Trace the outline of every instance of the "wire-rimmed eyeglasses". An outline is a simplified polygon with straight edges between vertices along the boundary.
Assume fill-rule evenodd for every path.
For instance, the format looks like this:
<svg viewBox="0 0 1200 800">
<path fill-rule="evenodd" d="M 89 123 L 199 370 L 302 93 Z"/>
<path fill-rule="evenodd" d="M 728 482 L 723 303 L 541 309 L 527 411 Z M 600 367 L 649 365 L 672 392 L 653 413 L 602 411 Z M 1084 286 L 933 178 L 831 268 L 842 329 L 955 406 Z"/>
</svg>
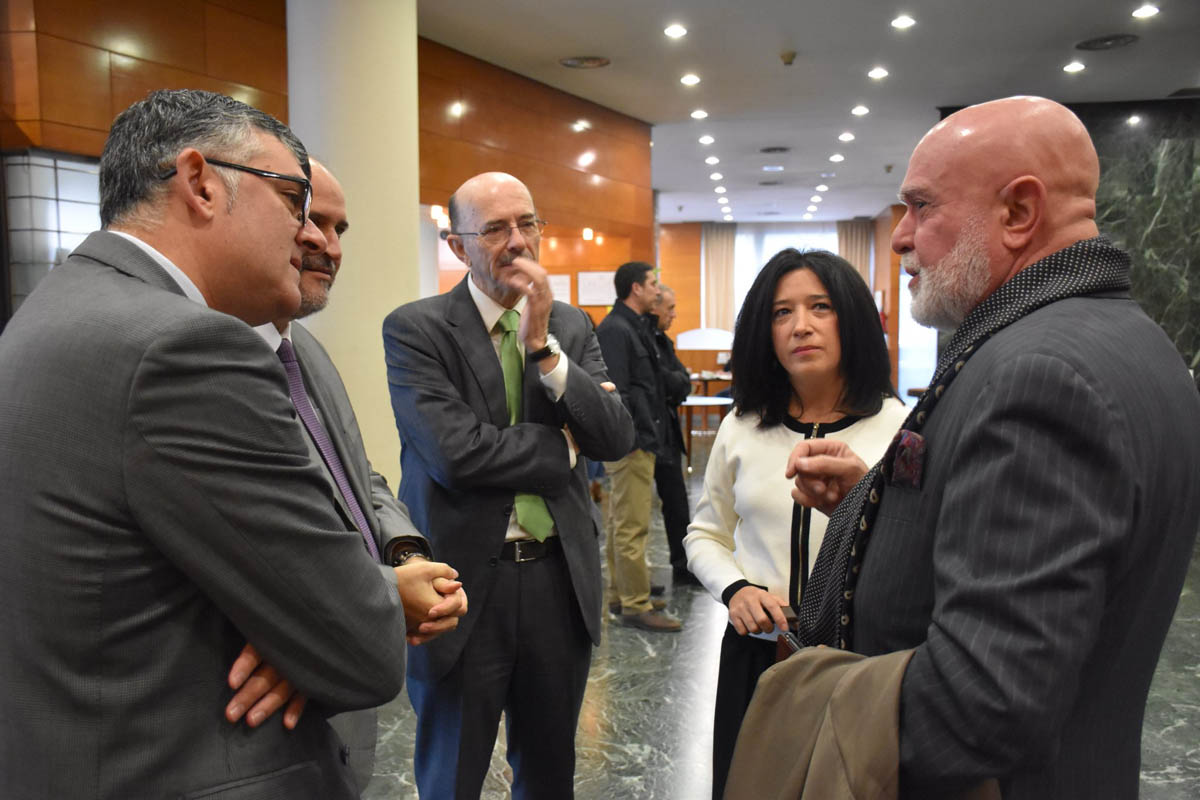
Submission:
<svg viewBox="0 0 1200 800">
<path fill-rule="evenodd" d="M 522 221 L 513 227 L 503 223 L 495 223 L 487 225 L 483 230 L 476 232 L 470 232 L 443 230 L 440 235 L 442 239 L 446 239 L 449 235 L 466 236 L 476 236 L 487 245 L 496 246 L 507 242 L 511 235 L 511 231 L 515 229 L 527 240 L 537 239 L 542 233 L 547 223 L 545 220 L 535 218 Z"/>
</svg>

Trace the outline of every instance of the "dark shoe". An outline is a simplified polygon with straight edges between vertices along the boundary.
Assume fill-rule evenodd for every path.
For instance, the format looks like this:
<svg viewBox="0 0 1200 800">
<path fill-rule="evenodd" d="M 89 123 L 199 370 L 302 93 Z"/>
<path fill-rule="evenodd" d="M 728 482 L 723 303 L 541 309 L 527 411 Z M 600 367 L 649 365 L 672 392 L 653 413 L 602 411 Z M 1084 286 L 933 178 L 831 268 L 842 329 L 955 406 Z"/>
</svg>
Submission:
<svg viewBox="0 0 1200 800">
<path fill-rule="evenodd" d="M 652 632 L 679 632 L 682 628 L 682 622 L 658 609 L 635 614 L 622 614 L 620 618 L 621 624 L 628 627 L 633 627 Z"/>
<path fill-rule="evenodd" d="M 651 596 L 659 596 L 664 595 L 666 587 L 662 585 L 651 584 L 650 588 L 650 592 Z"/>
<path fill-rule="evenodd" d="M 678 586 L 697 586 L 701 585 L 699 580 L 686 568 L 673 569 L 673 585 Z"/>
<path fill-rule="evenodd" d="M 613 602 L 608 604 L 608 609 L 611 614 L 615 615 L 619 615 L 623 612 L 619 602 Z M 651 600 L 652 608 L 656 610 L 661 610 L 666 608 L 667 602 L 661 599 L 654 598 Z"/>
</svg>

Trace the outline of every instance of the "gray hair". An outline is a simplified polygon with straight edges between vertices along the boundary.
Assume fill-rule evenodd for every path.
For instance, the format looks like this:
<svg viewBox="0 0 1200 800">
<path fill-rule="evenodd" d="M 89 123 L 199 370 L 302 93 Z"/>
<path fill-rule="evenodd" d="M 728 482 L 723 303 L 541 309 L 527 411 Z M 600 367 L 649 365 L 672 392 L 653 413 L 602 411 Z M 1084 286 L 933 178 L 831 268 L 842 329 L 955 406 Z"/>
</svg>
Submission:
<svg viewBox="0 0 1200 800">
<path fill-rule="evenodd" d="M 210 157 L 237 162 L 251 158 L 256 152 L 254 133 L 264 132 L 275 136 L 295 155 L 305 175 L 311 177 L 307 152 L 303 144 L 287 126 L 268 114 L 224 95 L 200 90 L 159 90 L 127 108 L 114 120 L 101 157 L 99 178 L 101 199 L 100 212 L 102 227 L 145 219 L 166 191 L 162 176 L 169 171 L 181 150 L 191 147 Z M 221 169 L 222 177 L 232 197 L 236 193 L 238 173 Z"/>
</svg>

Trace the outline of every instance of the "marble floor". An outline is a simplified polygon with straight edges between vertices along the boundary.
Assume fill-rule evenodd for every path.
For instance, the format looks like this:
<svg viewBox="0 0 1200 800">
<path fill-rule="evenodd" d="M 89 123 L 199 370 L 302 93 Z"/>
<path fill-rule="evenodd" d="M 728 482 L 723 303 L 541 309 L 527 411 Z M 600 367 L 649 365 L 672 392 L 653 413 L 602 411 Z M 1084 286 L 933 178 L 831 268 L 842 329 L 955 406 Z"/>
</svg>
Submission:
<svg viewBox="0 0 1200 800">
<path fill-rule="evenodd" d="M 602 644 L 595 649 L 577 737 L 577 800 L 703 800 L 710 795 L 710 756 L 713 702 L 720 639 L 726 622 L 725 609 L 699 587 L 672 587 L 661 517 L 655 507 L 649 557 L 655 566 L 653 582 L 666 584 L 669 610 L 685 622 L 681 634 L 652 634 L 618 626 L 606 617 Z M 1158 668 L 1147 709 L 1143 735 L 1142 800 L 1180 800 L 1200 798 L 1200 556 L 1194 554 L 1185 589 Z M 415 717 L 405 693 L 381 709 L 376 774 L 363 797 L 369 800 L 410 800 L 417 797 L 411 771 Z M 485 800 L 509 798 L 502 727 L 483 794 Z M 693 504 L 698 498 L 711 438 L 695 437 L 694 472 L 688 483 Z"/>
</svg>

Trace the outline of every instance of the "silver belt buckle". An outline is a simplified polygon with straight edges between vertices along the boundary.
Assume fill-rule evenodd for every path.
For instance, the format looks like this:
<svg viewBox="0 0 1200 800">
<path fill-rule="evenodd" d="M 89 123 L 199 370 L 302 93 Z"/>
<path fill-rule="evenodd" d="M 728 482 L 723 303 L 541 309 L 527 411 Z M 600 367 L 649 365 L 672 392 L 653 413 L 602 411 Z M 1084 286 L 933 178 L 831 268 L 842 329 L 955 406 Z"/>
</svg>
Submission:
<svg viewBox="0 0 1200 800">
<path fill-rule="evenodd" d="M 514 540 L 514 562 L 519 563 L 534 560 L 540 556 L 534 554 L 524 555 L 527 546 L 538 544 L 535 540 Z M 536 546 L 527 548 L 532 551 L 536 551 Z"/>
</svg>

